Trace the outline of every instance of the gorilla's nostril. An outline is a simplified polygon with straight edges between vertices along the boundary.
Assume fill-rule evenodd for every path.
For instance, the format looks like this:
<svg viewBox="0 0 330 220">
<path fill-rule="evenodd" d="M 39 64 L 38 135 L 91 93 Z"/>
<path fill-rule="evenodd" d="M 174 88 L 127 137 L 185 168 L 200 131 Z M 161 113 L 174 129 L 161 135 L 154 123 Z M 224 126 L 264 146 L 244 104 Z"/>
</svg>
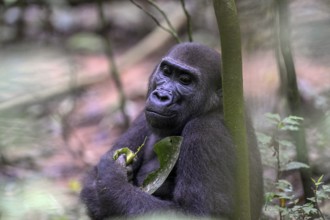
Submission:
<svg viewBox="0 0 330 220">
<path fill-rule="evenodd" d="M 154 95 L 158 100 L 163 102 L 171 100 L 170 99 L 169 93 L 168 95 L 166 92 L 164 92 L 160 91 L 156 91 L 155 93 L 154 91 Z"/>
<path fill-rule="evenodd" d="M 162 96 L 158 98 L 162 101 L 164 101 L 168 100 L 170 99 L 166 96 Z"/>
</svg>

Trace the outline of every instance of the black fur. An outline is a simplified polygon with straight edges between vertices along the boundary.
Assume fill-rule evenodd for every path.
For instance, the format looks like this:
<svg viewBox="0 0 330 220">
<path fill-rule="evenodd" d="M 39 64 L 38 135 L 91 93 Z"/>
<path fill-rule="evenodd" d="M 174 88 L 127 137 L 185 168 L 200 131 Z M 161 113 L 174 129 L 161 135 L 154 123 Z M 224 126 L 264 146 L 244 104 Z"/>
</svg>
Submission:
<svg viewBox="0 0 330 220">
<path fill-rule="evenodd" d="M 81 193 L 81 197 L 87 208 L 92 219 L 103 219 L 107 217 L 122 216 L 134 216 L 146 213 L 171 211 L 200 216 L 230 217 L 233 213 L 234 199 L 235 147 L 223 120 L 220 66 L 220 54 L 205 46 L 194 43 L 184 43 L 176 46 L 163 58 L 149 79 L 148 97 L 146 103 L 145 113 L 140 115 L 126 133 L 121 136 L 110 151 L 102 157 L 97 167 L 88 175 Z M 153 149 L 154 143 L 163 138 L 172 135 L 182 135 L 183 139 L 180 155 L 175 167 L 163 185 L 151 196 L 138 188 L 147 174 L 156 169 L 159 165 Z M 251 191 L 252 219 L 258 219 L 262 204 L 262 174 L 259 154 L 253 129 L 248 122 L 249 129 L 249 141 L 251 164 Z M 128 180 L 126 170 L 112 160 L 114 150 L 124 147 L 129 147 L 134 151 L 143 142 L 145 137 L 149 137 L 146 144 L 142 149 L 138 159 L 133 165 L 133 180 Z"/>
</svg>

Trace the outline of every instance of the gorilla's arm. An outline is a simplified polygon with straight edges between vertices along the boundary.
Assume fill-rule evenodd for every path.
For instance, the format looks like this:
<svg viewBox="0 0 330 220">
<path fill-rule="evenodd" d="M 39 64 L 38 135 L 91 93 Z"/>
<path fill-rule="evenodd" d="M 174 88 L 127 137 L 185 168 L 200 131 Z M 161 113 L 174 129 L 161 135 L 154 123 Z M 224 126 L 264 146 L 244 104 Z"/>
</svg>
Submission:
<svg viewBox="0 0 330 220">
<path fill-rule="evenodd" d="M 219 118 L 221 116 L 217 115 L 213 117 L 205 117 L 193 120 L 189 122 L 183 132 L 184 139 L 181 148 L 180 156 L 177 165 L 176 181 L 174 193 L 174 197 L 172 201 L 162 200 L 146 193 L 129 183 L 124 169 L 116 163 L 107 155 L 103 156 L 97 168 L 97 174 L 91 178 L 96 178 L 91 185 L 93 189 L 89 191 L 94 196 L 89 203 L 90 214 L 95 219 L 100 219 L 110 216 L 128 215 L 132 216 L 152 211 L 157 211 L 176 210 L 198 215 L 205 215 L 228 216 L 232 206 L 231 190 L 233 186 L 234 162 L 233 154 L 234 148 L 226 129 L 218 125 L 222 123 Z M 219 141 L 219 136 L 224 137 Z M 99 201 L 95 207 L 95 201 Z"/>
<path fill-rule="evenodd" d="M 219 114 L 212 114 L 198 118 L 189 122 L 183 131 L 184 138 L 177 166 L 177 178 L 176 187 L 174 193 L 174 197 L 177 204 L 185 211 L 192 214 L 207 216 L 229 217 L 232 213 L 234 203 L 233 199 L 235 164 L 235 148 L 233 144 L 232 139 Z"/>
<path fill-rule="evenodd" d="M 164 200 L 159 199 L 142 191 L 141 189 L 135 186 L 128 182 L 126 172 L 124 168 L 110 158 L 103 156 L 98 166 L 98 176 L 96 184 L 96 189 L 100 202 L 100 209 L 104 212 L 105 216 L 135 216 L 139 214 L 143 214 L 147 212 L 164 210 L 175 209 L 174 203 Z"/>
<path fill-rule="evenodd" d="M 96 166 L 85 178 L 83 184 L 84 185 L 80 196 L 82 200 L 86 205 L 88 210 L 89 215 L 94 219 L 102 219 L 109 214 L 108 213 L 107 208 L 102 208 L 103 200 L 101 203 L 97 189 L 97 179 L 101 176 L 98 171 L 100 171 Z M 150 132 L 145 118 L 145 114 L 142 112 L 133 123 L 130 127 L 116 142 L 111 150 L 106 153 L 104 157 L 112 157 L 114 150 L 124 147 L 128 147 L 135 151 L 138 146 L 142 144 L 145 138 L 150 135 Z M 103 170 L 101 170 L 104 173 L 108 173 L 108 175 L 113 172 L 115 172 L 112 167 L 108 167 L 104 166 Z M 108 206 L 108 203 L 104 204 Z"/>
</svg>

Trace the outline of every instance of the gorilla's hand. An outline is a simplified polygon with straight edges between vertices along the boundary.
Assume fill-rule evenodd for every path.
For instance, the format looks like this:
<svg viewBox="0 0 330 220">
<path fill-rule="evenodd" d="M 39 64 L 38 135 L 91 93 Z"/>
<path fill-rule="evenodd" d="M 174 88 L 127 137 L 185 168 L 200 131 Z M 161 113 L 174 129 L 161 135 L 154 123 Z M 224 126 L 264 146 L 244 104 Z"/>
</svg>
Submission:
<svg viewBox="0 0 330 220">
<path fill-rule="evenodd" d="M 126 167 L 126 156 L 127 155 L 124 154 L 120 155 L 116 161 L 117 163 L 123 167 Z"/>
<path fill-rule="evenodd" d="M 97 182 L 103 182 L 108 184 L 109 185 L 114 186 L 110 183 L 115 182 L 128 182 L 127 173 L 126 169 L 124 165 L 123 160 L 126 158 L 120 158 L 120 160 L 116 160 L 116 162 L 113 158 L 113 153 L 111 150 L 110 152 L 104 155 L 97 166 L 97 170 L 98 174 L 97 178 Z"/>
<path fill-rule="evenodd" d="M 131 183 L 133 180 L 133 172 L 132 165 L 126 166 L 125 164 L 126 160 L 126 156 L 124 155 L 120 155 L 115 161 L 113 158 L 113 151 L 110 151 L 110 152 L 103 156 L 100 161 L 97 167 L 97 190 L 100 194 L 101 193 L 110 188 L 114 188 L 118 187 L 117 189 L 121 188 L 124 184 Z"/>
<path fill-rule="evenodd" d="M 126 165 L 126 160 L 127 162 L 126 156 L 127 155 L 123 154 L 121 155 L 117 158 L 116 163 L 117 163 L 126 169 L 127 179 L 128 177 L 128 182 L 132 183 L 133 181 L 133 168 L 132 164 L 128 165 Z M 134 158 L 133 162 L 137 161 L 136 160 L 136 158 Z"/>
</svg>

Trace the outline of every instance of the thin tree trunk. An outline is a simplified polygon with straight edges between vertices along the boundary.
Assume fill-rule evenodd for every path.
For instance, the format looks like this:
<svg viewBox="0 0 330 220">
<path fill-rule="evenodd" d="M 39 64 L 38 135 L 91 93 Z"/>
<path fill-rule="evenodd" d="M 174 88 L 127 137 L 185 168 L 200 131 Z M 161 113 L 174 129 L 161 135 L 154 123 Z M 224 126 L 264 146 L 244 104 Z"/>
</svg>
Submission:
<svg viewBox="0 0 330 220">
<path fill-rule="evenodd" d="M 220 35 L 222 58 L 222 68 L 224 112 L 225 121 L 232 135 L 237 151 L 236 155 L 237 159 L 236 182 L 236 198 L 234 216 L 235 219 L 251 220 L 250 199 L 249 161 L 248 151 L 247 136 L 245 120 L 245 116 L 243 92 L 242 65 L 241 44 L 239 23 L 236 9 L 235 0 L 213 0 L 215 12 L 217 19 Z"/>
<path fill-rule="evenodd" d="M 277 0 L 278 20 L 279 43 L 279 47 L 281 54 L 283 58 L 286 74 L 282 72 L 279 74 L 286 75 L 286 80 L 282 80 L 282 83 L 286 83 L 281 87 L 284 87 L 288 104 L 289 109 L 292 115 L 298 116 L 302 117 L 300 98 L 299 92 L 297 84 L 296 74 L 293 57 L 291 49 L 290 36 L 289 15 L 288 0 Z M 292 131 L 291 134 L 296 146 L 297 160 L 298 161 L 309 165 L 308 152 L 306 143 L 305 130 L 303 124 L 298 131 Z M 302 168 L 300 170 L 302 179 L 305 196 L 305 200 L 309 198 L 314 196 L 313 189 L 313 183 L 311 179 L 311 173 L 310 169 Z"/>
</svg>

